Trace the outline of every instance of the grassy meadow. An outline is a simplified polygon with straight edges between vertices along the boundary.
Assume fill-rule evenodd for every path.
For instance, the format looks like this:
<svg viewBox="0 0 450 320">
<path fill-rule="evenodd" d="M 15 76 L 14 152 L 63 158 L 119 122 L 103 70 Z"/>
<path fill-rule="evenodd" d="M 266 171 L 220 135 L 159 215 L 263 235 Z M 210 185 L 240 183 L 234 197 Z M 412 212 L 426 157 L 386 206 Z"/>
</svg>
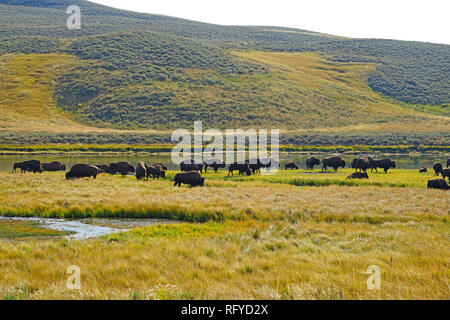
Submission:
<svg viewBox="0 0 450 320">
<path fill-rule="evenodd" d="M 419 174 L 414 170 L 394 170 L 387 173 L 369 174 L 370 180 L 354 182 L 344 179 L 352 170 L 346 169 L 328 173 L 282 170 L 274 176 L 226 177 L 226 172 L 208 173 L 205 186 L 201 188 L 174 188 L 170 180 L 175 172 L 169 172 L 167 180 L 138 182 L 134 177 L 101 175 L 96 179 L 65 181 L 63 173 L 23 174 L 0 173 L 0 215 L 17 216 L 72 217 L 143 217 L 164 218 L 185 221 L 179 224 L 147 226 L 90 240 L 68 240 L 58 235 L 43 235 L 38 226 L 0 222 L 0 298 L 7 299 L 212 299 L 449 299 L 448 271 L 450 204 L 447 191 L 425 189 L 426 180 L 433 177 L 432 173 Z M 381 268 L 381 290 L 367 290 L 365 271 L 372 264 Z M 66 268 L 74 264 L 81 268 L 81 290 L 68 290 L 65 285 L 67 279 Z"/>
</svg>

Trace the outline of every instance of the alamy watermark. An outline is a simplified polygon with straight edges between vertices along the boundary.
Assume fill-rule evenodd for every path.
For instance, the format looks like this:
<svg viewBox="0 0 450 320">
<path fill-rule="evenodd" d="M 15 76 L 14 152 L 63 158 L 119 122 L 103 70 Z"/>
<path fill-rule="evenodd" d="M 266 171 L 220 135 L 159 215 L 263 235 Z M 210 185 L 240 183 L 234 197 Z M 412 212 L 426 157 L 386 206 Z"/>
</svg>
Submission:
<svg viewBox="0 0 450 320">
<path fill-rule="evenodd" d="M 68 267 L 66 272 L 70 275 L 67 279 L 66 283 L 66 287 L 70 290 L 80 290 L 81 288 L 81 268 L 75 265 L 72 265 Z"/>
<path fill-rule="evenodd" d="M 69 16 L 67 19 L 66 24 L 68 29 L 73 30 L 77 30 L 81 29 L 81 10 L 79 6 L 75 5 L 72 5 L 67 8 L 66 12 Z"/>
<path fill-rule="evenodd" d="M 366 282 L 368 291 L 369 290 L 380 290 L 381 288 L 381 271 L 379 266 L 375 265 L 370 265 L 367 269 L 365 273 L 366 274 L 370 275 Z"/>
<path fill-rule="evenodd" d="M 263 174 L 275 174 L 279 168 L 279 129 L 270 129 L 270 145 L 268 137 L 269 133 L 267 129 L 226 129 L 224 133 L 217 129 L 208 129 L 203 131 L 202 121 L 194 121 L 194 130 L 192 133 L 186 129 L 178 129 L 172 132 L 171 141 L 177 143 L 172 152 L 171 157 L 174 164 L 179 164 L 184 161 L 194 161 L 195 163 L 212 162 L 218 160 L 225 164 L 240 163 L 259 164 L 268 170 L 260 172 Z"/>
</svg>

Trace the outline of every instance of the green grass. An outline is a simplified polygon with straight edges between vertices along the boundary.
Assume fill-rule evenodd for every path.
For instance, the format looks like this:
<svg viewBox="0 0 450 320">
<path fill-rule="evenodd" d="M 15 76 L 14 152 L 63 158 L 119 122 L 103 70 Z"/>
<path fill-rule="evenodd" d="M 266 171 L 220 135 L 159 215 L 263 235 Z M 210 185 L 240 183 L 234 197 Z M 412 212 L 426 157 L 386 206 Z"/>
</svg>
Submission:
<svg viewBox="0 0 450 320">
<path fill-rule="evenodd" d="M 39 223 L 33 222 L 10 221 L 6 220 L 0 220 L 0 239 L 13 239 L 17 238 L 38 237 L 47 237 L 62 236 L 70 234 L 70 232 L 67 232 L 52 230 L 42 227 Z"/>
</svg>

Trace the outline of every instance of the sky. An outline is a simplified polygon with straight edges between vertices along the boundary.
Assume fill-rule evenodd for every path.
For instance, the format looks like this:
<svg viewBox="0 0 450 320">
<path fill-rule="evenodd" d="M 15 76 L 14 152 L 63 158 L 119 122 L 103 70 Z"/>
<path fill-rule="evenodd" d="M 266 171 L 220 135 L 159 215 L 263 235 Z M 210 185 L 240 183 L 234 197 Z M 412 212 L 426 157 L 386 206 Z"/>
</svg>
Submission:
<svg viewBox="0 0 450 320">
<path fill-rule="evenodd" d="M 450 44 L 450 0 L 429 0 L 425 1 L 411 0 L 280 0 L 227 0 L 223 1 L 211 0 L 89 0 L 117 8 L 140 12 L 166 15 L 198 21 L 224 25 L 257 25 L 290 27 L 342 36 L 358 38 L 378 38 L 419 41 Z"/>
</svg>

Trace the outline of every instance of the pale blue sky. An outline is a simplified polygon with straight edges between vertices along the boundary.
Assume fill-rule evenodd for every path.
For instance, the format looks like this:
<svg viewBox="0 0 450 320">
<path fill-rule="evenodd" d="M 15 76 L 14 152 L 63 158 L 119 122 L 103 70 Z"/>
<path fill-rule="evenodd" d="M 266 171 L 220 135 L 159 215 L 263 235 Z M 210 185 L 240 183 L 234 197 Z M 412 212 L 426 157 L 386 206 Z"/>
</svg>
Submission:
<svg viewBox="0 0 450 320">
<path fill-rule="evenodd" d="M 230 0 L 223 1 L 207 0 L 90 0 L 95 2 L 118 8 L 141 12 L 167 15 L 199 21 L 227 25 L 266 25 L 291 27 L 351 37 L 386 38 L 392 39 L 421 41 L 450 44 L 450 0 L 429 0 L 425 1 L 411 0 L 311 0 Z"/>
</svg>

